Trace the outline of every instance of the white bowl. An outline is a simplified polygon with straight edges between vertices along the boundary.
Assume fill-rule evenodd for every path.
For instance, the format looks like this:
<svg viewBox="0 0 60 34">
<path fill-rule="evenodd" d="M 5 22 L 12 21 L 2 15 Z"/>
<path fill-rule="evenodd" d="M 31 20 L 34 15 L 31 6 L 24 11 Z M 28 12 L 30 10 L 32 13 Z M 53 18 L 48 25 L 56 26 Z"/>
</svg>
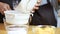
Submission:
<svg viewBox="0 0 60 34">
<path fill-rule="evenodd" d="M 22 24 L 20 25 L 24 24 L 27 24 L 30 16 L 30 14 L 26 13 L 21 13 L 17 11 L 11 10 L 7 11 L 4 11 L 6 19 L 6 22 L 12 24 Z"/>
</svg>

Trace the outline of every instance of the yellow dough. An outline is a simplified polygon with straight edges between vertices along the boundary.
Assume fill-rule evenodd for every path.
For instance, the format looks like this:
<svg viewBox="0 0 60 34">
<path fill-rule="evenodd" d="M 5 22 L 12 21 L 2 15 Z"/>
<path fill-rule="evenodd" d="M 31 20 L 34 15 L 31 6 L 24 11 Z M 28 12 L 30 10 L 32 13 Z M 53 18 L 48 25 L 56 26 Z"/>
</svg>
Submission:
<svg viewBox="0 0 60 34">
<path fill-rule="evenodd" d="M 33 33 L 38 34 L 55 34 L 55 28 L 49 27 L 41 28 L 38 27 L 34 28 L 34 30 L 35 32 Z"/>
</svg>

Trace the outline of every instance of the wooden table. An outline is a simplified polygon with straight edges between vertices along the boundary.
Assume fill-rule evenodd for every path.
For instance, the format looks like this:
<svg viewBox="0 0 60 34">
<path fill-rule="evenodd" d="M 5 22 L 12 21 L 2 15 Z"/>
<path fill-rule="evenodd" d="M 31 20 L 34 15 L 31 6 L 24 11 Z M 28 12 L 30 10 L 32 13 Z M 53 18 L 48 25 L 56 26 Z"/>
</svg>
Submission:
<svg viewBox="0 0 60 34">
<path fill-rule="evenodd" d="M 3 23 L 0 23 L 0 34 L 7 34 L 7 32 L 6 31 Z M 57 28 L 56 30 L 56 34 L 60 34 L 60 28 Z"/>
<path fill-rule="evenodd" d="M 6 31 L 3 23 L 0 23 L 0 34 L 7 34 L 7 32 Z"/>
</svg>

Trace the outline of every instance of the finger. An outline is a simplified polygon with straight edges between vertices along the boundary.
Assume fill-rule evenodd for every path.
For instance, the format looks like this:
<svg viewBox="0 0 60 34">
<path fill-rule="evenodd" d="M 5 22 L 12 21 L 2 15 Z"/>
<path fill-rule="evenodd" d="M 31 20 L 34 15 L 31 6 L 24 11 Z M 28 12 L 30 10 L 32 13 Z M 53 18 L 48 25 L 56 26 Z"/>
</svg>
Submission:
<svg viewBox="0 0 60 34">
<path fill-rule="evenodd" d="M 10 6 L 7 4 L 6 3 L 4 7 L 5 11 L 7 10 L 11 10 Z"/>
<path fill-rule="evenodd" d="M 1 14 L 4 15 L 4 11 L 6 11 L 6 10 L 3 6 L 1 9 L 0 7 Z"/>
<path fill-rule="evenodd" d="M 42 0 L 38 0 L 37 3 L 40 3 L 41 1 Z"/>
<path fill-rule="evenodd" d="M 3 16 L 4 13 L 4 9 L 1 9 L 1 13 Z"/>
<path fill-rule="evenodd" d="M 41 0 L 38 0 L 35 6 L 40 6 L 40 4 Z"/>
<path fill-rule="evenodd" d="M 38 0 L 37 3 L 40 4 L 41 0 Z"/>
<path fill-rule="evenodd" d="M 37 10 L 39 9 L 39 7 L 35 7 L 32 9 Z"/>
<path fill-rule="evenodd" d="M 40 6 L 40 4 L 41 0 L 38 0 L 36 6 Z"/>
<path fill-rule="evenodd" d="M 34 5 L 37 7 L 41 5 L 39 4 Z"/>
<path fill-rule="evenodd" d="M 8 4 L 7 9 L 10 10 L 11 10 L 10 6 Z"/>
<path fill-rule="evenodd" d="M 34 8 L 31 12 L 32 13 L 36 12 L 35 11 Z"/>
<path fill-rule="evenodd" d="M 6 10 L 4 11 L 8 10 L 7 5 L 6 3 L 5 6 L 2 7 Z"/>
<path fill-rule="evenodd" d="M 3 6 L 0 6 L 0 13 L 3 14 L 4 13 L 4 9 Z"/>
</svg>

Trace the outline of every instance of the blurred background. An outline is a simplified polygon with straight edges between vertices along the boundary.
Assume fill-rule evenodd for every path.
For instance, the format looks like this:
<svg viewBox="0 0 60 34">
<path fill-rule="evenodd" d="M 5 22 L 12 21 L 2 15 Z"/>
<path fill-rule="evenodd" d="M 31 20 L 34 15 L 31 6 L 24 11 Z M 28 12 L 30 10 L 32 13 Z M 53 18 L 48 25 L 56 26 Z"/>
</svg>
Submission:
<svg viewBox="0 0 60 34">
<path fill-rule="evenodd" d="M 60 27 L 60 0 L 58 0 L 58 21 L 57 19 L 58 23 L 58 27 Z"/>
</svg>

